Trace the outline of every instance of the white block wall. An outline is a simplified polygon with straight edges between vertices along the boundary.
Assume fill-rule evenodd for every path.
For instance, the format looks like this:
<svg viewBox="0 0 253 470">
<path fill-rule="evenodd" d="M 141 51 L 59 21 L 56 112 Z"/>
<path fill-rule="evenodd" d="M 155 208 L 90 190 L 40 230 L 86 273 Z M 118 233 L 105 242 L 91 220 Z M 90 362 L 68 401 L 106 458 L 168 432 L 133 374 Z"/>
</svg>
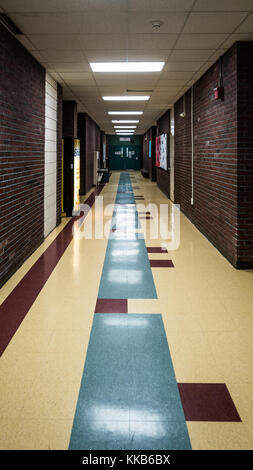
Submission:
<svg viewBox="0 0 253 470">
<path fill-rule="evenodd" d="M 45 97 L 45 182 L 44 205 L 44 235 L 45 237 L 56 227 L 56 197 L 57 165 L 57 84 L 47 72 L 46 74 Z"/>
</svg>

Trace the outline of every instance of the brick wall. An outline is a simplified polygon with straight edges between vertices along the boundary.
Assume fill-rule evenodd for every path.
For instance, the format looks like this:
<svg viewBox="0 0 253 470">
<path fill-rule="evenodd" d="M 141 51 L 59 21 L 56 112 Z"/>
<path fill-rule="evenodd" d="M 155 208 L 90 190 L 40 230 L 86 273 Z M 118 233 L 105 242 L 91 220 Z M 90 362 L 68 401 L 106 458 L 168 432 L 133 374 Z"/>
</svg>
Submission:
<svg viewBox="0 0 253 470">
<path fill-rule="evenodd" d="M 237 48 L 235 44 L 223 57 L 223 78 L 225 93 L 223 101 L 214 99 L 213 89 L 217 86 L 219 75 L 219 61 L 202 76 L 194 86 L 194 179 L 193 184 L 194 204 L 191 206 L 192 186 L 191 147 L 191 89 L 185 95 L 186 115 L 185 119 L 179 115 L 183 107 L 183 97 L 175 105 L 175 201 L 186 215 L 203 233 L 229 260 L 233 265 L 237 266 Z"/>
<path fill-rule="evenodd" d="M 238 85 L 238 92 L 237 96 L 238 104 L 238 199 L 238 267 L 245 268 L 253 268 L 253 59 L 253 42 L 240 42 L 237 44 L 238 52 L 237 56 L 238 70 L 238 75 L 237 79 Z"/>
<path fill-rule="evenodd" d="M 45 110 L 45 70 L 1 24 L 0 27 L 0 133 L 0 286 L 4 283 L 17 268 L 42 241 L 44 228 L 44 142 Z"/>
</svg>

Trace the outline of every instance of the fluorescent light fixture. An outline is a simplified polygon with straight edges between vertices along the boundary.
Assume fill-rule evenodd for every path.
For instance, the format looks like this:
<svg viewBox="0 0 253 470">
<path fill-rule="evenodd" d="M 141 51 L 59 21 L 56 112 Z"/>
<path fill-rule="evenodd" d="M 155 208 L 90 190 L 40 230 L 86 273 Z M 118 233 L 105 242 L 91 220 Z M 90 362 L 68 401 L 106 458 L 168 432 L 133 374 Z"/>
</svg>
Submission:
<svg viewBox="0 0 253 470">
<path fill-rule="evenodd" d="M 108 101 L 145 101 L 149 100 L 150 96 L 138 95 L 127 96 L 123 95 L 124 96 L 102 96 L 103 100 Z"/>
<path fill-rule="evenodd" d="M 111 111 L 113 112 L 108 112 L 109 115 L 142 115 L 143 113 L 143 111 Z"/>
<path fill-rule="evenodd" d="M 135 125 L 129 125 L 117 126 L 119 125 L 115 126 L 114 124 L 114 128 L 117 129 L 136 129 L 137 126 Z"/>
<path fill-rule="evenodd" d="M 164 66 L 164 62 L 98 62 L 94 63 L 90 63 L 91 68 L 93 72 L 107 72 L 111 73 L 120 72 L 130 73 L 135 72 L 160 72 Z"/>
<path fill-rule="evenodd" d="M 130 123 L 128 124 L 134 123 L 132 124 L 139 123 L 139 120 L 112 120 L 112 123 L 119 124 L 123 123 L 121 124 L 128 123 L 126 124 Z"/>
</svg>

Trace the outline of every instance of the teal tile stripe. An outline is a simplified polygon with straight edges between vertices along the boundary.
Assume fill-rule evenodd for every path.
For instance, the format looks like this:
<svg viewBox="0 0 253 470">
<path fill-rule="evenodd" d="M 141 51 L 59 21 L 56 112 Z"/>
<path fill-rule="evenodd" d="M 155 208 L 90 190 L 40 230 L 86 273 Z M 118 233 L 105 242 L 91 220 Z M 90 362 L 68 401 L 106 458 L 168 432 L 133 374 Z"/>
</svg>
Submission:
<svg viewBox="0 0 253 470">
<path fill-rule="evenodd" d="M 142 234 L 135 233 L 135 229 L 141 227 L 138 216 L 131 181 L 128 173 L 121 173 L 115 203 L 116 204 L 112 220 L 112 228 L 117 230 L 111 234 L 108 242 L 98 294 L 98 298 L 116 299 L 129 298 L 157 298 L 157 294 L 144 239 Z"/>
<path fill-rule="evenodd" d="M 72 450 L 169 450 L 190 450 L 191 446 L 174 372 L 161 314 L 96 314 L 94 318 L 76 410 L 69 447 Z"/>
</svg>

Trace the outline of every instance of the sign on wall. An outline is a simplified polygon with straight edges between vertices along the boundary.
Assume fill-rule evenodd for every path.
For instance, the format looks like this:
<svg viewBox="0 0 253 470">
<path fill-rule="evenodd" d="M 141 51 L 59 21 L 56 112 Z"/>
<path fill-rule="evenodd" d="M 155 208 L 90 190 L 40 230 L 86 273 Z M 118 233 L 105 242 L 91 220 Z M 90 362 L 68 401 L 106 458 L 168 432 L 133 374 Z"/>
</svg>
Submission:
<svg viewBox="0 0 253 470">
<path fill-rule="evenodd" d="M 161 134 L 163 135 L 157 137 L 156 140 L 156 166 L 165 170 L 167 170 L 167 134 Z"/>
</svg>

